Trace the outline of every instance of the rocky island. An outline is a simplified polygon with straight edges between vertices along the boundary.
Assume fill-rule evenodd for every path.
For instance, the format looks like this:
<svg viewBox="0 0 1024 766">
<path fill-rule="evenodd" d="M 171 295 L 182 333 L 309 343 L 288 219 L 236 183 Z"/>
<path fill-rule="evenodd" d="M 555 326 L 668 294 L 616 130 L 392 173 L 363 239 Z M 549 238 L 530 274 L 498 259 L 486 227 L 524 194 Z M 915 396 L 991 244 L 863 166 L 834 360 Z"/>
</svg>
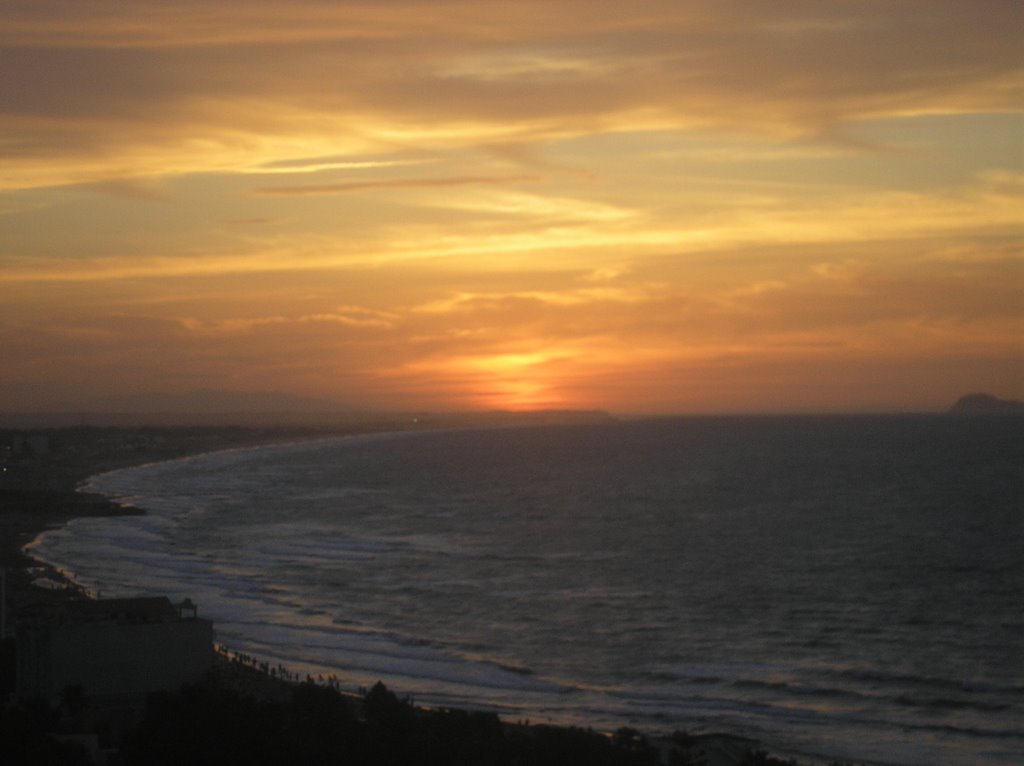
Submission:
<svg viewBox="0 0 1024 766">
<path fill-rule="evenodd" d="M 1015 400 L 1005 400 L 986 393 L 975 393 L 963 396 L 948 410 L 948 414 L 957 415 L 1024 415 L 1024 402 Z"/>
</svg>

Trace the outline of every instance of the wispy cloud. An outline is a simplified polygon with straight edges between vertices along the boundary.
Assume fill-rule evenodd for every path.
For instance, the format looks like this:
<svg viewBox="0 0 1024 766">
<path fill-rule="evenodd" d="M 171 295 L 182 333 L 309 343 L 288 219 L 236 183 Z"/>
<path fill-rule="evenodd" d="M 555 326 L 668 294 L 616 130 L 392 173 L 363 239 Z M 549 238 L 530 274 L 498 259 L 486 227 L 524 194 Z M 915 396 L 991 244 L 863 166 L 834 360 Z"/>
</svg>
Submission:
<svg viewBox="0 0 1024 766">
<path fill-rule="evenodd" d="M 432 189 L 462 186 L 519 184 L 539 181 L 541 177 L 533 175 L 510 175 L 506 176 L 476 176 L 433 178 L 405 178 L 347 182 L 343 183 L 279 187 L 265 187 L 254 190 L 256 194 L 276 196 L 300 196 L 342 194 L 382 189 Z"/>
<path fill-rule="evenodd" d="M 358 170 L 379 169 L 426 164 L 437 161 L 431 158 L 405 159 L 360 159 L 343 156 L 293 158 L 260 163 L 251 170 L 255 173 L 274 174 L 318 173 L 329 170 Z"/>
</svg>

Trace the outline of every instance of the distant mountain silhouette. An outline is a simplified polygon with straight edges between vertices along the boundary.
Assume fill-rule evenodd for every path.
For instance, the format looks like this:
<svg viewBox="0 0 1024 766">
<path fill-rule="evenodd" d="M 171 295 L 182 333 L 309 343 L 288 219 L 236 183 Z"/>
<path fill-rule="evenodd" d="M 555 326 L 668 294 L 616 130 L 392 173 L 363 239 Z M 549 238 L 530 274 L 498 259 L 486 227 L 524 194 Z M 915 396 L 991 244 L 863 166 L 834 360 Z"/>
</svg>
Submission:
<svg viewBox="0 0 1024 766">
<path fill-rule="evenodd" d="M 974 393 L 962 397 L 948 410 L 948 414 L 961 415 L 1024 415 L 1024 402 L 1015 400 L 1003 400 L 987 393 Z"/>
<path fill-rule="evenodd" d="M 201 389 L 182 393 L 172 393 L 152 392 L 120 397 L 110 397 L 95 403 L 90 409 L 98 411 L 125 412 L 250 413 L 259 412 L 334 412 L 344 409 L 336 402 L 273 391 L 231 391 L 208 389 Z"/>
</svg>

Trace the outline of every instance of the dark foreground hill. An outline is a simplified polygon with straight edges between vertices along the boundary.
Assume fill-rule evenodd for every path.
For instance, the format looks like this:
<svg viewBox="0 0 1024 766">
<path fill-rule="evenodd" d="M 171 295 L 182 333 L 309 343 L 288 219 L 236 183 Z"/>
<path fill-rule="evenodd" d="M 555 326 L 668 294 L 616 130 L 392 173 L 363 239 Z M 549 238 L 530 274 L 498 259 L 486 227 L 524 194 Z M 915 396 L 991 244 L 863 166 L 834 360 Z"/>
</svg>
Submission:
<svg viewBox="0 0 1024 766">
<path fill-rule="evenodd" d="M 5 763 L 81 766 L 104 763 L 113 766 L 260 766 L 264 764 L 337 764 L 341 766 L 693 766 L 707 763 L 707 750 L 701 747 L 702 738 L 679 733 L 657 746 L 633 729 L 623 728 L 611 736 L 580 728 L 502 722 L 496 714 L 458 710 L 424 710 L 402 700 L 379 683 L 360 700 L 308 682 L 289 686 L 285 695 L 255 696 L 213 681 L 176 692 L 151 694 L 143 711 L 94 709 L 83 694 L 65 694 L 60 707 L 51 708 L 42 703 L 0 705 L 0 759 Z M 795 761 L 785 761 L 750 749 L 724 761 L 732 766 L 795 766 Z"/>
</svg>

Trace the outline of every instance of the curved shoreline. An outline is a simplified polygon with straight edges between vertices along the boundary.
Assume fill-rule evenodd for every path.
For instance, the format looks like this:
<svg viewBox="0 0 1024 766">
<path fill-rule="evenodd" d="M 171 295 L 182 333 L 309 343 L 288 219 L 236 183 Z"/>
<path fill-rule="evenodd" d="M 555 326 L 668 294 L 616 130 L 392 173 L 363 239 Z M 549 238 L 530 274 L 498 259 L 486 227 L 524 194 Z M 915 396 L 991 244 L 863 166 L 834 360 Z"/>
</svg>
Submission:
<svg viewBox="0 0 1024 766">
<path fill-rule="evenodd" d="M 102 465 L 102 470 L 89 472 L 77 481 L 72 488 L 61 491 L 53 490 L 54 494 L 62 496 L 66 502 L 71 495 L 81 498 L 94 509 L 92 513 L 73 513 L 70 505 L 59 505 L 59 513 L 49 518 L 42 514 L 34 515 L 30 520 L 44 525 L 35 531 L 33 539 L 57 524 L 64 524 L 72 519 L 84 516 L 115 516 L 140 514 L 146 511 L 126 505 L 82 489 L 91 477 L 117 470 L 136 468 L 148 465 L 197 457 L 207 454 L 281 446 L 287 443 L 297 443 L 293 433 L 286 438 L 270 439 L 262 438 L 255 442 L 246 440 L 228 446 L 218 443 L 214 449 L 194 449 L 198 445 L 192 444 L 193 449 L 186 450 L 178 454 L 162 454 L 158 455 L 134 453 L 116 465 Z M 62 591 L 43 591 L 32 587 L 33 600 L 39 600 L 40 596 L 57 599 L 90 597 L 83 590 L 65 577 L 63 573 L 55 570 L 58 578 L 72 587 Z M 298 440 L 304 443 L 311 441 L 330 440 L 348 437 L 366 436 L 372 433 L 379 436 L 382 432 L 363 432 L 359 433 L 316 434 L 308 435 Z M 36 566 L 24 552 L 20 551 L 24 559 Z"/>
<path fill-rule="evenodd" d="M 145 510 L 119 502 L 87 489 L 90 478 L 107 473 L 219 452 L 280 446 L 284 444 L 369 435 L 374 432 L 318 433 L 298 435 L 290 430 L 280 434 L 261 433 L 255 440 L 248 434 L 233 434 L 228 445 L 219 431 L 201 444 L 193 442 L 156 451 L 131 450 L 117 455 L 94 453 L 76 456 L 74 461 L 62 461 L 69 453 L 57 451 L 30 467 L 49 476 L 47 482 L 0 482 L 0 566 L 5 569 L 9 614 L 12 618 L 21 606 L 42 602 L 55 604 L 92 597 L 69 574 L 33 557 L 27 547 L 42 534 L 80 518 L 97 518 L 145 514 Z M 264 707 L 275 704 L 285 710 L 302 690 L 298 678 L 269 673 L 221 654 L 208 682 L 208 694 L 215 695 L 221 707 L 214 712 L 226 713 L 249 699 L 258 699 Z M 543 740 L 556 735 L 550 728 L 503 724 L 503 736 Z M 428 724 L 434 719 L 448 717 L 459 721 L 482 715 L 455 711 L 414 709 L 409 702 L 401 702 Z M 611 738 L 600 737 L 596 733 L 564 729 L 561 735 L 575 741 L 582 737 L 593 737 L 603 748 L 615 747 Z M 51 733 L 39 733 L 36 747 L 52 746 Z M 672 742 L 652 741 L 649 752 L 671 748 Z M 53 588 L 40 588 L 32 583 L 44 578 L 58 584 Z M 707 738 L 707 747 L 721 747 L 719 738 Z M 360 705 L 363 700 L 341 695 L 349 704 Z M 17 711 L 16 703 L 11 702 L 5 710 Z M 0 747 L 2 754 L 12 744 Z M 9 634 L 14 632 L 11 618 Z M 337 712 L 331 703 L 329 712 Z M 173 721 L 161 719 L 168 726 Z"/>
<path fill-rule="evenodd" d="M 278 449 L 286 450 L 293 446 L 301 448 L 312 443 L 335 442 L 352 440 L 360 444 L 364 440 L 376 441 L 417 434 L 413 431 L 399 432 L 391 431 L 370 433 L 319 435 L 296 442 L 292 439 L 285 442 L 263 442 L 259 444 L 246 444 L 210 450 L 203 450 L 159 460 L 141 460 L 92 475 L 85 480 L 86 487 L 91 478 L 125 470 L 132 471 L 145 467 L 191 460 L 197 458 L 201 460 L 204 456 L 219 455 L 226 453 L 248 453 L 265 450 L 276 456 Z M 617 717 L 596 718 L 590 715 L 583 714 L 566 717 L 555 716 L 542 718 L 532 715 L 527 717 L 546 721 L 550 724 L 563 727 L 574 726 L 590 727 L 595 726 L 601 731 L 608 733 L 612 732 L 621 720 Z M 479 696 L 467 694 L 460 699 L 451 696 L 447 702 L 436 701 L 429 703 L 443 708 L 486 709 L 512 719 L 518 718 L 513 708 L 502 711 L 500 705 L 496 710 L 494 703 L 488 703 L 485 695 Z M 270 667 L 285 668 L 279 662 L 286 662 L 288 671 L 299 671 L 299 677 L 309 669 L 300 665 L 294 665 L 283 659 L 263 654 L 250 648 L 227 641 L 226 647 L 235 652 L 243 651 L 247 654 L 252 654 L 256 659 L 269 661 Z M 98 592 L 91 592 L 74 578 L 73 574 L 68 578 L 64 572 L 59 572 L 75 591 L 68 597 L 98 597 Z M 106 501 L 119 512 L 115 515 L 138 514 L 148 513 L 144 508 L 127 507 L 117 502 L 118 498 L 112 495 Z M 398 677 L 389 676 L 381 671 L 374 671 L 373 678 L 385 680 L 390 686 L 391 683 L 402 684 Z M 95 579 L 88 584 L 95 588 L 103 587 L 103 594 L 107 596 L 107 586 L 98 584 Z M 83 571 L 87 583 L 89 567 L 85 565 Z M 108 488 L 108 492 L 118 485 L 116 479 Z M 82 481 L 78 488 L 79 494 L 91 494 L 82 490 Z M 357 684 L 351 684 L 347 687 L 354 690 Z M 367 686 L 373 683 L 371 678 L 365 682 Z M 317 675 L 317 669 L 312 669 L 312 675 Z M 664 737 L 672 730 L 666 729 Z M 511 672 L 519 672 L 506 668 L 502 668 Z M 228 461 L 233 463 L 232 458 L 228 457 Z M 59 561 L 55 561 L 54 565 L 59 565 Z M 246 460 L 244 455 L 239 459 Z M 120 595 L 127 595 L 122 591 Z"/>
<path fill-rule="evenodd" d="M 298 428 L 260 429 L 235 427 L 169 428 L 71 428 L 44 431 L 48 444 L 44 453 L 8 457 L 0 484 L 0 565 L 6 572 L 9 625 L 22 605 L 35 602 L 56 602 L 89 597 L 79 585 L 58 568 L 33 557 L 28 549 L 40 535 L 78 518 L 137 515 L 145 512 L 86 489 L 92 477 L 119 470 L 192 457 L 207 453 L 361 434 L 356 429 L 336 432 Z M 32 584 L 41 578 L 53 582 L 53 588 L 38 587 Z M 0 431 L 0 435 L 24 434 L 24 431 Z"/>
<path fill-rule="evenodd" d="M 113 471 L 229 450 L 250 449 L 335 438 L 427 432 L 447 429 L 529 427 L 570 423 L 602 422 L 611 418 L 605 413 L 494 413 L 439 415 L 414 419 L 400 415 L 360 417 L 319 427 L 305 425 L 285 426 L 178 425 L 156 426 L 81 426 L 0 429 L 0 570 L 5 571 L 9 632 L 13 632 L 13 617 L 22 605 L 35 602 L 50 602 L 89 597 L 68 576 L 46 562 L 35 559 L 24 549 L 48 530 L 61 527 L 76 518 L 136 515 L 145 512 L 85 489 L 91 478 Z M 23 441 L 29 436 L 41 436 L 46 443 L 43 451 L 20 454 L 6 445 Z M 60 587 L 36 588 L 32 582 L 45 577 Z"/>
</svg>

